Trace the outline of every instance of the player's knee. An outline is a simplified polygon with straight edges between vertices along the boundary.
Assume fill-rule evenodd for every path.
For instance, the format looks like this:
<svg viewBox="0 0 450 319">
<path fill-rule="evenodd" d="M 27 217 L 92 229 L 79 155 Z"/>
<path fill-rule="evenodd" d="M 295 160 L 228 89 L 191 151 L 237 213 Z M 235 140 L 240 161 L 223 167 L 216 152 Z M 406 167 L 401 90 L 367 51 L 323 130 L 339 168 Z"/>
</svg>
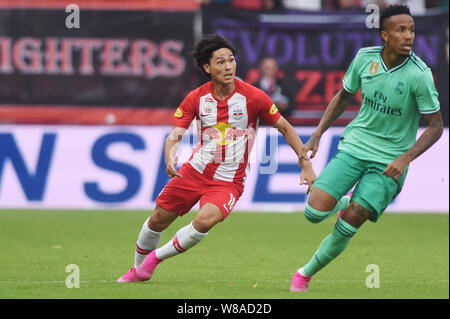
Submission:
<svg viewBox="0 0 450 319">
<path fill-rule="evenodd" d="M 326 212 L 332 210 L 335 206 L 337 202 L 335 198 L 328 193 L 317 187 L 312 190 L 307 202 L 307 205 L 315 210 L 323 212 Z"/>
<path fill-rule="evenodd" d="M 193 220 L 192 225 L 196 231 L 203 233 L 204 233 L 208 232 L 211 227 L 210 226 L 206 221 L 199 219 L 201 220 Z"/>
<path fill-rule="evenodd" d="M 207 233 L 218 221 L 214 219 L 208 218 L 203 218 L 195 218 L 192 223 L 194 229 L 201 233 Z"/>
<path fill-rule="evenodd" d="M 158 232 L 160 232 L 164 230 L 169 226 L 172 221 L 172 218 L 165 218 L 164 214 L 157 211 L 155 211 L 148 221 L 148 227 L 152 230 Z"/>
<path fill-rule="evenodd" d="M 200 210 L 200 211 L 196 216 L 193 221 L 192 225 L 198 232 L 205 233 L 207 232 L 218 223 L 222 221 L 223 218 L 220 209 L 215 205 L 210 203 L 206 203 Z"/>
<path fill-rule="evenodd" d="M 321 212 L 315 209 L 308 203 L 306 205 L 304 214 L 306 219 L 310 222 L 315 224 L 319 223 L 328 217 L 326 212 Z"/>
<path fill-rule="evenodd" d="M 201 216 L 197 215 L 194 219 L 192 223 L 193 227 L 199 232 L 204 233 L 206 233 L 218 223 L 222 220 L 217 217 L 218 216 L 212 215 L 203 215 Z"/>
<path fill-rule="evenodd" d="M 347 209 L 342 217 L 342 219 L 355 227 L 359 228 L 363 223 L 370 219 L 371 215 L 371 212 L 359 204 L 355 202 L 351 202 L 350 206 Z"/>
<path fill-rule="evenodd" d="M 152 230 L 158 232 L 160 232 L 166 229 L 168 225 L 165 225 L 167 224 L 163 222 L 154 215 L 152 215 L 148 222 L 148 227 Z"/>
</svg>

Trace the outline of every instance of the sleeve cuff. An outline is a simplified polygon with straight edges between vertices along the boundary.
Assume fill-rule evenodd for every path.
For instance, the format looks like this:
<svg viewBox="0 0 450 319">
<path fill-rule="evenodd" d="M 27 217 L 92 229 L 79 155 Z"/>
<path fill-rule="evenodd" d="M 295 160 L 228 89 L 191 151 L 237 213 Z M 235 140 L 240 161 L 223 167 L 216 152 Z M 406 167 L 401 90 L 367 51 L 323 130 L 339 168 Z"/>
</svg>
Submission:
<svg viewBox="0 0 450 319">
<path fill-rule="evenodd" d="M 180 122 L 172 118 L 172 120 L 171 121 L 174 126 L 177 126 L 181 128 L 188 129 L 191 123 L 190 121 L 186 127 L 186 123 Z"/>
<path fill-rule="evenodd" d="M 347 85 L 346 85 L 344 81 L 343 82 L 343 86 L 344 90 L 351 94 L 356 94 L 357 90 L 355 91 L 350 90 Z"/>
<path fill-rule="evenodd" d="M 437 112 L 440 111 L 440 107 L 437 108 L 437 109 L 426 111 L 420 111 L 420 114 L 432 114 Z"/>
</svg>

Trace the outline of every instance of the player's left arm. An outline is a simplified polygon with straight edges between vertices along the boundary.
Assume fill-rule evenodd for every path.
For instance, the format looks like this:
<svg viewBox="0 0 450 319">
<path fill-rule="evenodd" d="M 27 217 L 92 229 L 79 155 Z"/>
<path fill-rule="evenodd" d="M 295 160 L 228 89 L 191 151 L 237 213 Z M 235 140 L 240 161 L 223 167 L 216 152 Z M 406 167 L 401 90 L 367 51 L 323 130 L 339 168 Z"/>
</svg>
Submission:
<svg viewBox="0 0 450 319">
<path fill-rule="evenodd" d="M 284 136 L 284 137 L 289 145 L 294 150 L 298 157 L 298 162 L 302 169 L 300 179 L 300 184 L 304 185 L 308 185 L 307 194 L 309 193 L 313 182 L 315 181 L 317 177 L 313 169 L 312 164 L 309 158 L 302 157 L 302 150 L 304 146 L 300 138 L 290 123 L 282 116 L 272 125 Z"/>
<path fill-rule="evenodd" d="M 406 168 L 409 164 L 411 162 L 422 154 L 426 151 L 442 136 L 443 130 L 443 124 L 441 115 L 440 111 L 430 114 L 423 114 L 422 117 L 427 125 L 426 129 L 419 138 L 413 146 L 405 153 L 389 164 L 382 174 L 389 176 L 395 179 L 399 178 L 403 173 Z"/>
</svg>

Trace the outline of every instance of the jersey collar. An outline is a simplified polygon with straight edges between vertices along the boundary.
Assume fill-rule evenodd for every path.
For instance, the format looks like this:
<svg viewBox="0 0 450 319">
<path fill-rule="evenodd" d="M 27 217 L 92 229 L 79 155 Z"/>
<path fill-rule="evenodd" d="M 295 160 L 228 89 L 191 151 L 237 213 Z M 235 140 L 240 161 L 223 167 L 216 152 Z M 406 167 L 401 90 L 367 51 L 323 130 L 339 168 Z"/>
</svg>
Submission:
<svg viewBox="0 0 450 319">
<path fill-rule="evenodd" d="M 390 73 L 394 72 L 402 67 L 407 63 L 411 56 L 412 52 L 412 49 L 409 53 L 409 56 L 400 64 L 393 68 L 389 69 L 387 67 L 385 64 L 381 54 L 382 50 L 381 50 L 379 54 L 380 59 L 384 70 L 389 73 Z"/>
</svg>

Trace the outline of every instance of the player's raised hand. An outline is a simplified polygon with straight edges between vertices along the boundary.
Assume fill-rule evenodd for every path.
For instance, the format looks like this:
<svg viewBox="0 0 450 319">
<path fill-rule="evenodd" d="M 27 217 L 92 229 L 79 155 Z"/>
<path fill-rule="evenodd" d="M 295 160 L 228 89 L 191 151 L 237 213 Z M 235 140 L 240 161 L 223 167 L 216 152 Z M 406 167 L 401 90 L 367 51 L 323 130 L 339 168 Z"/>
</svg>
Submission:
<svg viewBox="0 0 450 319">
<path fill-rule="evenodd" d="M 317 152 L 319 145 L 320 137 L 314 134 L 313 134 L 304 146 L 302 150 L 301 156 L 306 159 L 307 158 L 314 158 Z M 308 156 L 308 152 L 310 152 L 311 150 L 311 154 L 312 155 Z"/>
<path fill-rule="evenodd" d="M 178 173 L 177 169 L 175 167 L 178 162 L 178 157 L 173 158 L 175 159 L 170 159 L 166 164 L 166 174 L 171 178 L 177 176 L 181 178 L 182 178 L 182 175 Z"/>
<path fill-rule="evenodd" d="M 395 180 L 397 180 L 403 173 L 409 163 L 409 162 L 405 157 L 401 156 L 389 164 L 383 172 L 383 175 L 389 176 Z"/>
</svg>

